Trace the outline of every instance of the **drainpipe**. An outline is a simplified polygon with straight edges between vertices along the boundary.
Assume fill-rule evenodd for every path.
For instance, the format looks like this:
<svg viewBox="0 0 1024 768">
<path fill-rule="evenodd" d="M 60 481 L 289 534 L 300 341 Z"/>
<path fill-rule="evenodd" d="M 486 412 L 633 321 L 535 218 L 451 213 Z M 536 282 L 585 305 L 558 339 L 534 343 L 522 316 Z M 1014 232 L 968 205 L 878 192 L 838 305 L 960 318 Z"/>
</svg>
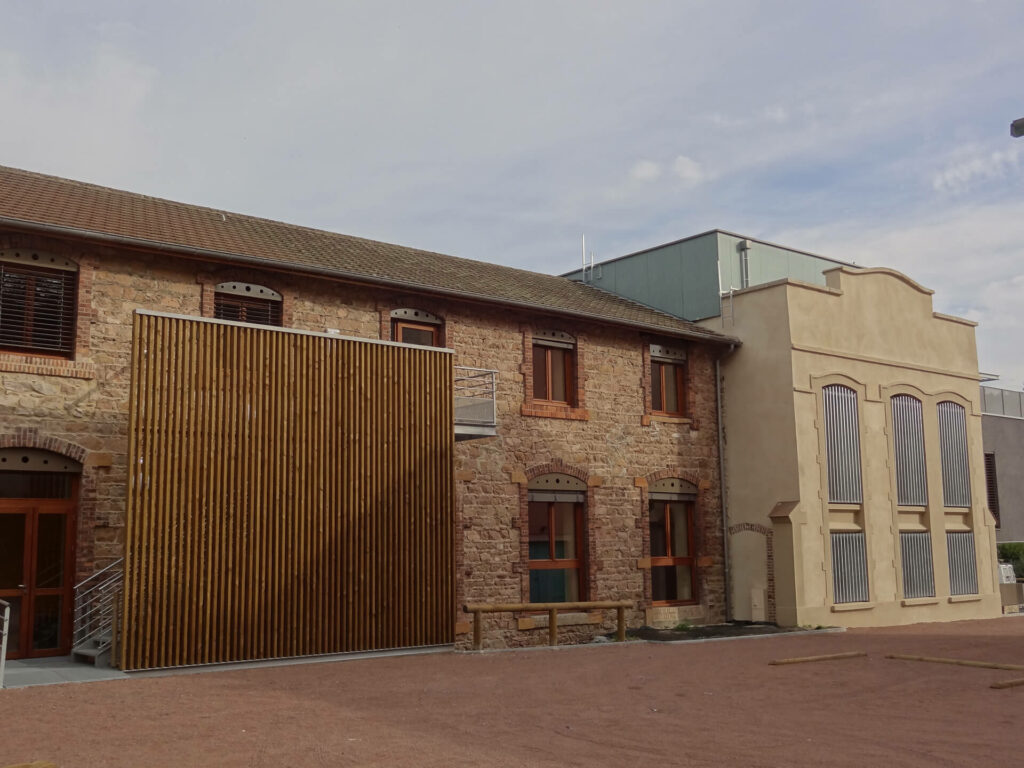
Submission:
<svg viewBox="0 0 1024 768">
<path fill-rule="evenodd" d="M 721 374 L 721 360 L 735 352 L 736 344 L 731 344 L 725 352 L 716 359 L 715 364 L 716 396 L 720 485 L 720 494 L 722 514 L 723 556 L 724 584 L 724 604 L 726 621 L 730 621 L 732 617 L 731 608 L 731 582 L 729 549 L 727 490 L 726 483 L 724 453 L 724 437 Z"/>
</svg>

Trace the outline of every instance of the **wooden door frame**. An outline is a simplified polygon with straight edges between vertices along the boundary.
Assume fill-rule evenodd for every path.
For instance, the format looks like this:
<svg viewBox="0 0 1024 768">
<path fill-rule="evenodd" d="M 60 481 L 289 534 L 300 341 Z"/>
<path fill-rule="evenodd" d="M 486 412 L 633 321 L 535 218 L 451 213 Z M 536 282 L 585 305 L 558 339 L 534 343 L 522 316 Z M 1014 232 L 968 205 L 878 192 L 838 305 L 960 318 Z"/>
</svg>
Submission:
<svg viewBox="0 0 1024 768">
<path fill-rule="evenodd" d="M 41 658 L 68 655 L 72 647 L 73 633 L 75 570 L 77 542 L 77 518 L 80 475 L 71 476 L 70 498 L 60 499 L 18 498 L 0 499 L 0 514 L 23 514 L 26 520 L 24 539 L 23 577 L 26 588 L 17 596 L 21 598 L 19 649 L 17 653 L 8 652 L 8 659 Z M 64 518 L 64 542 L 63 584 L 58 588 L 43 588 L 41 595 L 35 586 L 38 539 L 38 522 L 40 514 L 62 514 Z M 35 651 L 31 646 L 35 596 L 57 595 L 64 597 L 61 608 L 61 631 L 58 648 Z"/>
</svg>

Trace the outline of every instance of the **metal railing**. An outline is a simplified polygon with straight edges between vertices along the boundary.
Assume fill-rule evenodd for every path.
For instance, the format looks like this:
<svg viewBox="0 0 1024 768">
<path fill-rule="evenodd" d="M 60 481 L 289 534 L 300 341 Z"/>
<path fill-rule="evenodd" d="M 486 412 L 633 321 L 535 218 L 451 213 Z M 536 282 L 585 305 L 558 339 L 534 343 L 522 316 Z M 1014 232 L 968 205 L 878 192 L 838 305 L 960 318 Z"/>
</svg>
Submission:
<svg viewBox="0 0 1024 768">
<path fill-rule="evenodd" d="M 113 624 L 116 613 L 116 597 L 120 592 L 123 581 L 123 558 L 120 558 L 75 586 L 73 645 L 76 649 L 94 640 L 99 651 L 110 647 L 114 630 Z"/>
<path fill-rule="evenodd" d="M 497 371 L 463 366 L 454 366 L 454 397 L 455 423 L 460 425 L 475 426 L 496 426 L 496 405 Z"/>
<path fill-rule="evenodd" d="M 4 678 L 7 649 L 11 607 L 9 603 L 0 598 L 0 612 L 2 612 L 2 616 L 0 616 L 0 689 L 4 689 Z"/>
</svg>

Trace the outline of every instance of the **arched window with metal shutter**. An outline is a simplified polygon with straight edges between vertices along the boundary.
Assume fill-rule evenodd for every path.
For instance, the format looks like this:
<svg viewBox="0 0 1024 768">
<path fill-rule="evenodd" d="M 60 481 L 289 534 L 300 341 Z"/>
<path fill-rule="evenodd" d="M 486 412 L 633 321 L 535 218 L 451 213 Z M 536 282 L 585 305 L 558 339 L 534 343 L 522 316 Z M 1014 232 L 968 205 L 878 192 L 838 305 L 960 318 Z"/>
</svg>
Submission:
<svg viewBox="0 0 1024 768">
<path fill-rule="evenodd" d="M 824 422 L 826 443 L 829 498 L 830 503 L 851 504 L 862 504 L 861 466 L 857 393 L 851 388 L 837 383 L 823 387 Z"/>
<path fill-rule="evenodd" d="M 214 317 L 219 319 L 273 326 L 282 326 L 282 294 L 264 286 L 239 282 L 225 282 L 216 286 L 214 297 Z"/>
<path fill-rule="evenodd" d="M 893 439 L 898 505 L 903 506 L 927 506 L 927 479 L 923 422 L 923 411 L 921 401 L 910 395 L 900 394 L 892 397 L 891 402 L 893 430 Z"/>
<path fill-rule="evenodd" d="M 971 504 L 965 410 L 963 406 L 951 401 L 942 401 L 937 406 L 943 489 L 943 502 L 945 507 L 960 508 L 968 508 Z"/>
</svg>

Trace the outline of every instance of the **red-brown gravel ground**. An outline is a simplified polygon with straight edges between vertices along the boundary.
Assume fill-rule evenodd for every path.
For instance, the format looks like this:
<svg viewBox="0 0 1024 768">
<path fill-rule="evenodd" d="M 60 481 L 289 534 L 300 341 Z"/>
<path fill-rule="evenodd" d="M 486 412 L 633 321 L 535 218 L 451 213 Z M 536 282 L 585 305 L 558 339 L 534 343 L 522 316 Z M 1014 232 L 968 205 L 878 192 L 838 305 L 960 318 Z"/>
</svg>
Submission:
<svg viewBox="0 0 1024 768">
<path fill-rule="evenodd" d="M 988 685 L 1023 673 L 884 659 L 885 653 L 905 653 L 1024 664 L 1024 618 L 669 645 L 648 643 L 497 653 L 406 656 L 40 687 L 0 691 L 0 765 L 46 759 L 63 768 L 189 766 L 620 766 L 640 764 L 758 766 L 912 766 L 1019 765 L 1021 758 L 1024 687 L 993 691 Z M 769 667 L 771 659 L 863 650 L 869 658 Z"/>
</svg>

